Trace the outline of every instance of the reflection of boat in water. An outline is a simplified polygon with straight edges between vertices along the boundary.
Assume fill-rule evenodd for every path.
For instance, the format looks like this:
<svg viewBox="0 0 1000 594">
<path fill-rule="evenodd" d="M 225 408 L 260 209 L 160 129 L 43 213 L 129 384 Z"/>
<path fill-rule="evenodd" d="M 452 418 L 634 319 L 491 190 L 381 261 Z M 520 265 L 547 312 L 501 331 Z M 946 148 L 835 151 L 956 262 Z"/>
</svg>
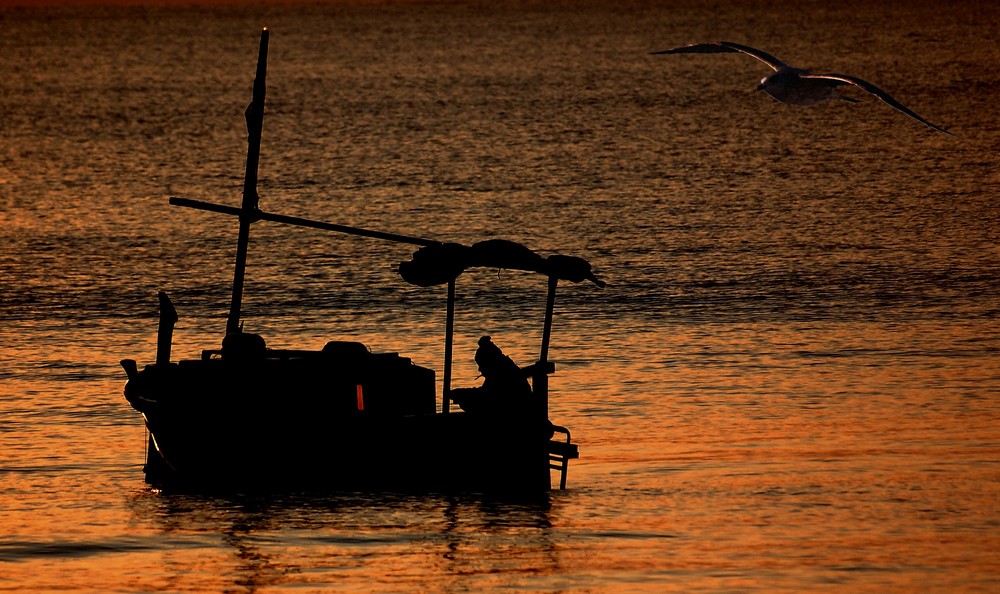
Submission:
<svg viewBox="0 0 1000 594">
<path fill-rule="evenodd" d="M 564 547 L 552 529 L 553 519 L 567 502 L 546 492 L 518 493 L 430 493 L 339 491 L 335 492 L 221 493 L 180 492 L 162 493 L 136 492 L 125 500 L 130 524 L 166 536 L 172 554 L 183 554 L 184 543 L 193 538 L 198 541 L 187 553 L 199 556 L 196 573 L 204 578 L 199 583 L 201 591 L 252 591 L 308 585 L 309 591 L 342 591 L 355 585 L 368 591 L 396 591 L 453 590 L 457 579 L 464 585 L 477 576 L 487 581 L 498 573 L 508 576 L 548 576 L 557 574 L 573 551 Z M 393 575 L 400 548 L 406 549 L 406 571 Z M 287 543 L 308 543 L 310 564 L 304 573 L 302 549 Z M 414 578 L 415 567 L 433 568 L 432 574 Z M 203 542 L 202 535 L 211 535 L 210 543 Z"/>
<path fill-rule="evenodd" d="M 490 240 L 467 246 L 268 213 L 258 209 L 257 172 L 263 115 L 268 33 L 263 30 L 252 101 L 246 113 L 249 138 L 242 207 L 236 208 L 172 197 L 172 204 L 238 216 L 240 227 L 230 314 L 221 348 L 206 350 L 196 359 L 170 362 L 172 331 L 178 316 L 165 292 L 160 294 L 160 317 L 156 361 L 140 371 L 134 360 L 123 360 L 128 377 L 124 396 L 143 416 L 150 435 L 145 471 L 147 482 L 158 485 L 285 488 L 289 487 L 505 490 L 542 490 L 550 488 L 550 469 L 559 469 L 564 488 L 568 460 L 579 456 L 568 430 L 548 420 L 548 375 L 555 370 L 547 355 L 558 280 L 601 282 L 592 274 L 589 263 L 579 258 L 555 255 L 545 258 L 512 241 Z M 398 266 L 403 279 L 419 286 L 448 285 L 442 406 L 437 410 L 434 372 L 394 353 L 374 353 L 359 342 L 330 342 L 320 351 L 269 349 L 261 336 L 242 332 L 240 314 L 250 226 L 257 221 L 271 221 L 421 246 L 410 261 Z M 505 394 L 487 394 L 496 405 L 466 412 L 452 411 L 451 368 L 456 277 L 475 266 L 524 270 L 541 274 L 549 279 L 540 360 L 518 372 L 532 381 L 526 399 L 505 398 Z"/>
</svg>

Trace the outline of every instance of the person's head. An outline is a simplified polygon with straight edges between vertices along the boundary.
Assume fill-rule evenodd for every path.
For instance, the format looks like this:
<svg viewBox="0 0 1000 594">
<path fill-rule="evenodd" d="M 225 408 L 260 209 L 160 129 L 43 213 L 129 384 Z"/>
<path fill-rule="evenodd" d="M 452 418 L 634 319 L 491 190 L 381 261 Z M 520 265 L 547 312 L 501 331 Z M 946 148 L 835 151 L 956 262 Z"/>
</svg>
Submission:
<svg viewBox="0 0 1000 594">
<path fill-rule="evenodd" d="M 480 372 L 485 376 L 489 375 L 493 372 L 499 370 L 505 358 L 504 354 L 496 345 L 492 343 L 490 336 L 484 336 L 479 339 L 479 347 L 476 352 L 475 359 L 479 367 Z"/>
</svg>

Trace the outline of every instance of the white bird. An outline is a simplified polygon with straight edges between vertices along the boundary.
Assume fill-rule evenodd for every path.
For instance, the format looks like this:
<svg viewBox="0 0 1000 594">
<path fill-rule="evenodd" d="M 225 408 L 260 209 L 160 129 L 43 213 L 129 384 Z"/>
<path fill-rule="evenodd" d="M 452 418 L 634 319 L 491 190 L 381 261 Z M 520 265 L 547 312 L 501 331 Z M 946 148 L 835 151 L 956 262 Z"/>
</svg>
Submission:
<svg viewBox="0 0 1000 594">
<path fill-rule="evenodd" d="M 777 58 L 761 50 L 732 42 L 721 41 L 717 42 L 693 44 L 655 52 L 651 54 L 712 53 L 743 53 L 753 57 L 768 65 L 776 72 L 761 79 L 761 83 L 756 90 L 765 92 L 779 102 L 807 106 L 833 99 L 855 102 L 859 100 L 837 94 L 834 90 L 839 86 L 851 84 L 875 96 L 890 106 L 933 129 L 950 135 L 954 135 L 942 128 L 929 122 L 896 100 L 876 85 L 854 76 L 832 73 L 820 74 L 789 66 Z"/>
</svg>

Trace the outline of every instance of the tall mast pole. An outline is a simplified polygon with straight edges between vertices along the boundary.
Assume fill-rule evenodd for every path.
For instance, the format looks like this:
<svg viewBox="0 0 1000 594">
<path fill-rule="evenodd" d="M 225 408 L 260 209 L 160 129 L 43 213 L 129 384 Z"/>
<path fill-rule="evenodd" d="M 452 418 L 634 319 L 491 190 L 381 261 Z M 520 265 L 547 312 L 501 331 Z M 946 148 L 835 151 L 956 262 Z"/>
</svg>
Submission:
<svg viewBox="0 0 1000 594">
<path fill-rule="evenodd" d="M 248 144 L 237 250 L 235 265 L 231 305 L 226 330 L 227 334 L 240 331 L 241 307 L 250 229 L 251 224 L 257 219 L 259 197 L 257 191 L 258 170 L 265 100 L 267 56 L 269 31 L 265 26 L 261 32 L 258 59 L 252 94 L 252 100 L 245 112 L 245 116 L 248 134 Z"/>
</svg>

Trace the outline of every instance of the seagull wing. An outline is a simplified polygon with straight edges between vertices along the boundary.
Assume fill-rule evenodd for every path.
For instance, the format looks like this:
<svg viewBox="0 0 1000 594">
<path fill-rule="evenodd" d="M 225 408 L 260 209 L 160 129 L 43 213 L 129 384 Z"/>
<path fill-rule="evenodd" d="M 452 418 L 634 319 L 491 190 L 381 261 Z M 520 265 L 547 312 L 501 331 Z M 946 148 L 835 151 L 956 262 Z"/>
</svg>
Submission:
<svg viewBox="0 0 1000 594">
<path fill-rule="evenodd" d="M 788 66 L 772 55 L 757 49 L 747 46 L 731 42 L 722 41 L 717 42 L 692 44 L 654 52 L 653 54 L 707 53 L 743 53 L 751 56 L 763 62 L 775 71 Z"/>
<path fill-rule="evenodd" d="M 832 73 L 827 74 L 809 74 L 803 75 L 803 78 L 808 78 L 821 79 L 844 82 L 856 86 L 877 97 L 882 101 L 897 110 L 935 130 L 954 136 L 951 132 L 929 122 L 896 100 L 885 91 L 870 82 L 854 76 Z"/>
</svg>

